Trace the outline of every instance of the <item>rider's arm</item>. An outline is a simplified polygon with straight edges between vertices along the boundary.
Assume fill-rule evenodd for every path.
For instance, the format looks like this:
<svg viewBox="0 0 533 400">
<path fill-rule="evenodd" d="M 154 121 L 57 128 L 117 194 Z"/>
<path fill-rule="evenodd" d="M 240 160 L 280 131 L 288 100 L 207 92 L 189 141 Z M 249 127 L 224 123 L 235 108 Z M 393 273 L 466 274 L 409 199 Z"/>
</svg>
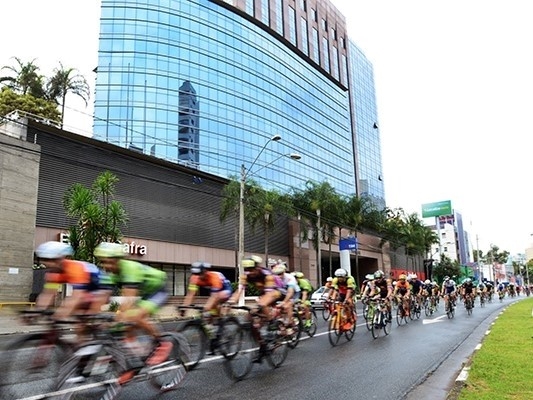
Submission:
<svg viewBox="0 0 533 400">
<path fill-rule="evenodd" d="M 189 286 L 188 287 L 188 291 L 183 303 L 184 306 L 188 306 L 192 304 L 193 300 L 197 293 L 199 288 L 198 283 L 199 278 L 195 275 L 193 275 L 190 280 Z"/>
</svg>

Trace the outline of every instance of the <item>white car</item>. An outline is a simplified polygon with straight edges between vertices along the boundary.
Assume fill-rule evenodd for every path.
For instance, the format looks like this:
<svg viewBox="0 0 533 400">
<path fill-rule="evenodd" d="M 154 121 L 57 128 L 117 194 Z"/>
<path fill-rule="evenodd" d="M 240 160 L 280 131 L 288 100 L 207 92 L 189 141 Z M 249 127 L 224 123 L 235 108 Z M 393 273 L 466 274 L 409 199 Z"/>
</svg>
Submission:
<svg viewBox="0 0 533 400">
<path fill-rule="evenodd" d="M 324 300 L 324 297 L 328 295 L 328 291 L 325 286 L 322 286 L 316 290 L 311 296 L 310 300 L 312 307 L 317 308 L 322 308 Z"/>
</svg>

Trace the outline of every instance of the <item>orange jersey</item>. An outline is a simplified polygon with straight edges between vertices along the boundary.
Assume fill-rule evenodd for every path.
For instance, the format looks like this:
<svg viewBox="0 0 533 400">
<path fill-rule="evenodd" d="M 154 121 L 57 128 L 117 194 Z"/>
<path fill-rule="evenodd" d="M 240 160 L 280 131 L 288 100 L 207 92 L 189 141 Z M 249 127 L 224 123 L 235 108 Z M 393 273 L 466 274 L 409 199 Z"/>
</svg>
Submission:
<svg viewBox="0 0 533 400">
<path fill-rule="evenodd" d="M 223 274 L 219 272 L 213 271 L 205 271 L 202 276 L 196 274 L 191 276 L 189 284 L 188 289 L 192 291 L 198 291 L 199 287 L 210 288 L 212 292 L 217 292 L 223 290 L 231 290 L 231 286 Z"/>
<path fill-rule="evenodd" d="M 406 281 L 397 281 L 395 286 L 396 290 L 394 291 L 398 292 L 403 295 L 404 294 L 410 289 L 410 284 Z"/>
</svg>

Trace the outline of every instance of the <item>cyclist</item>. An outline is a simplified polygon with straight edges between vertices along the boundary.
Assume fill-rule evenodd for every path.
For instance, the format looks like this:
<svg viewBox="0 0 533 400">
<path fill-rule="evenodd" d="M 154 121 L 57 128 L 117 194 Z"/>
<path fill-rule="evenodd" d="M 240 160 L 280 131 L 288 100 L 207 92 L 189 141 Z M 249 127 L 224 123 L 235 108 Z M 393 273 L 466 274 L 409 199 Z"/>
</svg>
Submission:
<svg viewBox="0 0 533 400">
<path fill-rule="evenodd" d="M 372 275 L 374 279 L 366 288 L 362 296 L 364 298 L 378 296 L 385 301 L 387 309 L 387 317 L 390 323 L 392 319 L 391 307 L 390 300 L 393 294 L 393 288 L 391 279 L 386 279 L 382 270 L 378 270 Z"/>
<path fill-rule="evenodd" d="M 307 280 L 302 272 L 294 272 L 294 275 L 300 288 L 301 292 L 301 303 L 303 307 L 305 322 L 304 327 L 308 329 L 312 322 L 311 319 L 311 313 L 310 311 L 311 303 L 309 299 L 310 296 L 313 291 L 313 288 L 308 279 Z"/>
<path fill-rule="evenodd" d="M 113 282 L 121 289 L 121 294 L 127 299 L 120 305 L 117 317 L 118 321 L 132 324 L 141 328 L 153 337 L 157 345 L 152 355 L 147 359 L 146 364 L 151 365 L 159 364 L 165 361 L 172 350 L 172 343 L 161 339 L 160 330 L 150 321 L 150 316 L 154 315 L 167 301 L 168 295 L 165 288 L 167 280 L 167 276 L 165 272 L 126 258 L 123 245 L 118 243 L 102 242 L 94 249 L 94 254 L 100 261 L 102 267 L 112 275 Z M 133 335 L 128 331 L 127 335 Z M 133 337 L 127 339 L 133 341 Z"/>
<path fill-rule="evenodd" d="M 467 278 L 463 284 L 462 287 L 461 294 L 465 302 L 465 307 L 466 305 L 466 299 L 469 298 L 472 300 L 472 307 L 474 307 L 474 303 L 476 292 L 476 288 L 471 279 Z"/>
<path fill-rule="evenodd" d="M 366 291 L 368 287 L 370 287 L 374 279 L 374 275 L 372 274 L 368 274 L 364 276 L 366 277 L 365 278 L 361 284 L 360 291 L 361 294 L 364 294 Z"/>
<path fill-rule="evenodd" d="M 348 309 L 347 315 L 351 317 L 346 323 L 345 329 L 350 329 L 353 323 L 356 323 L 352 319 L 352 312 L 354 305 L 355 288 L 356 286 L 355 280 L 350 274 L 349 276 L 345 269 L 339 268 L 334 273 L 335 277 L 331 283 L 331 288 L 327 298 L 331 301 L 337 300 L 343 302 Z"/>
<path fill-rule="evenodd" d="M 455 306 L 456 298 L 456 291 L 457 289 L 455 281 L 450 278 L 449 276 L 445 276 L 442 286 L 441 292 L 445 300 L 445 309 L 446 307 L 447 301 L 452 301 L 452 306 Z"/>
<path fill-rule="evenodd" d="M 477 294 L 479 294 L 480 299 L 480 303 L 485 301 L 485 300 L 487 293 L 487 288 L 485 284 L 481 281 L 480 281 L 477 286 L 476 288 Z M 482 298 L 483 296 L 483 300 Z"/>
<path fill-rule="evenodd" d="M 407 274 L 400 274 L 394 288 L 393 296 L 398 298 L 398 304 L 402 303 L 404 312 L 406 316 L 410 316 L 410 302 L 411 292 L 410 285 L 407 281 Z"/>
<path fill-rule="evenodd" d="M 72 247 L 64 242 L 50 241 L 37 246 L 36 255 L 46 267 L 44 291 L 37 297 L 36 306 L 37 310 L 45 309 L 53 305 L 58 290 L 62 284 L 67 283 L 73 286 L 72 295 L 66 297 L 59 307 L 55 311 L 54 316 L 59 319 L 64 319 L 76 313 L 97 313 L 101 311 L 102 305 L 106 304 L 112 292 L 112 287 L 104 284 L 106 278 L 96 265 L 86 262 L 68 259 L 73 253 Z"/>
<path fill-rule="evenodd" d="M 326 280 L 325 286 L 328 291 L 331 289 L 331 283 L 333 280 L 333 278 L 332 277 L 328 277 Z"/>
<path fill-rule="evenodd" d="M 282 263 L 278 263 L 272 267 L 272 272 L 276 275 L 280 277 L 283 283 L 286 293 L 281 302 L 280 306 L 287 326 L 291 325 L 290 323 L 291 317 L 293 313 L 295 301 L 299 299 L 301 294 L 301 290 L 294 275 L 287 272 L 286 265 Z M 292 331 L 287 333 L 292 334 Z"/>
<path fill-rule="evenodd" d="M 501 282 L 499 282 L 497 290 L 498 290 L 499 298 L 500 300 L 504 298 L 505 297 L 506 289 L 505 285 Z"/>
<path fill-rule="evenodd" d="M 424 284 L 424 282 L 420 280 L 416 274 L 412 274 L 411 277 L 410 283 L 411 287 L 411 292 L 414 298 L 416 307 L 419 311 L 421 309 L 422 295 L 422 288 Z"/>
<path fill-rule="evenodd" d="M 492 301 L 492 297 L 494 292 L 494 286 L 492 282 L 486 280 L 484 283 L 486 288 L 487 298 L 489 302 Z"/>
<path fill-rule="evenodd" d="M 262 258 L 254 255 L 249 258 L 242 260 L 241 265 L 244 270 L 244 274 L 239 277 L 239 285 L 237 289 L 228 301 L 233 303 L 237 302 L 240 296 L 245 290 L 248 285 L 253 285 L 259 292 L 259 297 L 257 301 L 259 308 L 257 313 L 263 320 L 271 321 L 272 317 L 267 308 L 273 305 L 279 300 L 287 294 L 283 284 L 282 280 L 269 269 L 262 267 Z M 253 336 L 260 345 L 258 356 L 253 362 L 260 363 L 266 351 L 266 344 L 263 337 L 259 333 L 259 327 L 255 327 L 252 331 Z"/>
</svg>

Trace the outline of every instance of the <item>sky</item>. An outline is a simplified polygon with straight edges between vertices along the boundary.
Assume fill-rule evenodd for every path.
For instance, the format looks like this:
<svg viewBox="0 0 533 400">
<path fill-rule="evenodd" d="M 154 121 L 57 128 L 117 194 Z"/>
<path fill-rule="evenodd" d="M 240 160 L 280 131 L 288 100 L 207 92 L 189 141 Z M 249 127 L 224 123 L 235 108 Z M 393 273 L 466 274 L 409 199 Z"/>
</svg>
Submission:
<svg viewBox="0 0 533 400">
<path fill-rule="evenodd" d="M 331 0 L 346 17 L 349 36 L 373 63 L 382 151 L 384 184 L 387 206 L 421 214 L 421 204 L 450 200 L 454 209 L 460 212 L 474 248 L 486 252 L 492 244 L 512 253 L 523 253 L 533 242 L 533 219 L 531 193 L 533 130 L 533 32 L 529 0 L 451 0 L 445 1 L 413 0 Z M 94 89 L 94 69 L 97 64 L 100 0 L 18 0 L 3 2 L 1 27 L 0 66 L 13 65 L 14 55 L 25 61 L 35 60 L 44 75 L 50 76 L 61 60 L 64 66 L 78 69 Z M 68 108 L 65 114 L 65 129 L 90 136 L 92 125 L 92 98 L 88 107 L 78 98 L 67 99 Z"/>
</svg>

